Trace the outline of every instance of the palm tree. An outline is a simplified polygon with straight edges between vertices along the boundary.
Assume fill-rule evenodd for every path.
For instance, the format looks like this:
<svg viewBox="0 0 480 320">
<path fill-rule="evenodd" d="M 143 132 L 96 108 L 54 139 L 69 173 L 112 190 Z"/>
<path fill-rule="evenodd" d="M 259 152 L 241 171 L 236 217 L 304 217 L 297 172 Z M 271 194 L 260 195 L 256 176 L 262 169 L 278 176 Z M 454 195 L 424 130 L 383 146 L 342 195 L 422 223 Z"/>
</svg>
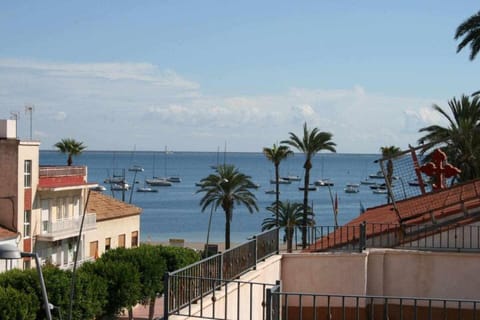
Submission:
<svg viewBox="0 0 480 320">
<path fill-rule="evenodd" d="M 273 213 L 271 217 L 265 218 L 262 223 L 262 231 L 274 228 L 278 226 L 285 229 L 285 238 L 287 242 L 287 252 L 292 252 L 292 246 L 294 230 L 303 225 L 303 204 L 298 202 L 291 203 L 287 200 L 286 202 L 279 201 L 272 204 L 267 210 Z M 307 225 L 312 226 L 314 225 L 313 215 L 309 207 L 309 214 L 307 218 Z"/>
<path fill-rule="evenodd" d="M 86 147 L 83 143 L 70 138 L 65 138 L 58 142 L 54 145 L 61 153 L 68 154 L 67 165 L 71 166 L 73 162 L 73 156 L 76 156 L 81 154 L 82 152 Z"/>
<path fill-rule="evenodd" d="M 275 168 L 275 172 L 276 202 L 279 203 L 279 166 L 282 160 L 286 159 L 288 156 L 293 155 L 293 153 L 288 146 L 281 145 L 279 146 L 273 144 L 272 148 L 264 147 L 263 152 L 267 159 L 273 163 Z M 277 223 L 278 221 L 278 211 L 277 214 Z"/>
<path fill-rule="evenodd" d="M 202 213 L 207 207 L 212 206 L 212 211 L 221 206 L 225 214 L 225 249 L 230 249 L 230 225 L 232 220 L 234 205 L 244 205 L 251 214 L 254 210 L 258 212 L 258 207 L 256 203 L 256 196 L 249 190 L 253 184 L 251 177 L 242 173 L 232 165 L 228 165 L 224 164 L 217 167 L 216 173 L 211 174 L 200 181 L 201 186 L 196 193 L 205 193 L 200 202 Z"/>
<path fill-rule="evenodd" d="M 382 152 L 382 157 L 383 159 L 387 159 L 387 171 L 386 180 L 389 187 L 391 187 L 393 178 L 394 166 L 392 158 L 398 156 L 401 152 L 400 148 L 397 147 L 392 145 L 393 146 L 385 146 L 380 148 L 381 154 Z M 389 204 L 391 200 L 391 196 L 389 192 L 388 197 L 388 202 Z"/>
<path fill-rule="evenodd" d="M 461 170 L 458 180 L 463 182 L 480 177 L 480 97 L 476 96 L 472 98 L 464 95 L 458 100 L 454 98 L 448 101 L 451 115 L 439 106 L 434 104 L 433 109 L 442 115 L 448 122 L 448 126 L 433 125 L 419 129 L 419 132 L 427 133 L 419 139 L 419 143 L 429 145 L 423 152 L 429 158 L 430 152 L 437 148 L 442 147 L 448 158 L 450 163 Z"/>
<path fill-rule="evenodd" d="M 304 208 L 303 213 L 302 240 L 302 247 L 306 249 L 307 241 L 307 231 L 308 209 L 308 190 L 310 179 L 310 171 L 312 167 L 312 163 L 311 160 L 314 155 L 322 150 L 327 150 L 332 152 L 336 152 L 335 148 L 336 144 L 332 141 L 332 134 L 328 132 L 322 132 L 317 128 L 313 128 L 310 132 L 307 127 L 307 123 L 304 123 L 303 130 L 303 136 L 300 137 L 290 131 L 290 139 L 281 142 L 293 147 L 305 154 L 304 173 L 304 199 L 303 204 Z"/>
<path fill-rule="evenodd" d="M 456 40 L 463 37 L 457 47 L 457 53 L 461 51 L 466 45 L 470 44 L 470 50 L 471 48 L 470 56 L 470 60 L 474 60 L 480 49 L 480 11 L 467 19 L 458 26 L 456 30 L 455 37 Z"/>
</svg>

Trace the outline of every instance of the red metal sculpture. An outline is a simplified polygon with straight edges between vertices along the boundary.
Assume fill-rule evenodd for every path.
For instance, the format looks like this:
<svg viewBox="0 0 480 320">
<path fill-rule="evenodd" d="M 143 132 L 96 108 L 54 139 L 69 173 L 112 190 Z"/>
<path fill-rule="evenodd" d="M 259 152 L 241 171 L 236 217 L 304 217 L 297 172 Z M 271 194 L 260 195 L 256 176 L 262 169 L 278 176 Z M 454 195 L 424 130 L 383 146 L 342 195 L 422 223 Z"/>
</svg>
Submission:
<svg viewBox="0 0 480 320">
<path fill-rule="evenodd" d="M 462 171 L 447 162 L 447 157 L 445 153 L 439 149 L 436 149 L 432 155 L 432 161 L 420 167 L 419 170 L 424 173 L 428 176 L 433 177 L 435 182 L 432 186 L 432 188 L 434 191 L 446 188 L 445 179 L 452 177 L 459 174 Z"/>
</svg>

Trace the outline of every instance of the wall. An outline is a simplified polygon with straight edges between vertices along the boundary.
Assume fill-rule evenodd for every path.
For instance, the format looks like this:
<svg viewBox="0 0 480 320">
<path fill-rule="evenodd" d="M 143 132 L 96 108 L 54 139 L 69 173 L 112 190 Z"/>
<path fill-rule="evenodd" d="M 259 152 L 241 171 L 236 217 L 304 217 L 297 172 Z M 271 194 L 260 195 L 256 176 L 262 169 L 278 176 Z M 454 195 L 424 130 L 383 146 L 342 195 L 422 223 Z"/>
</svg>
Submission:
<svg viewBox="0 0 480 320">
<path fill-rule="evenodd" d="M 282 261 L 282 292 L 306 292 L 326 294 L 376 295 L 397 296 L 409 296 L 456 299 L 480 299 L 480 277 L 478 277 L 478 266 L 480 266 L 480 255 L 469 253 L 435 252 L 426 252 L 410 250 L 378 249 L 370 249 L 362 253 L 329 253 L 307 254 L 284 254 Z"/>
<path fill-rule="evenodd" d="M 0 210 L 0 225 L 1 225 L 13 231 L 17 231 L 17 209 L 19 200 L 18 195 L 19 186 L 18 185 L 18 170 L 17 166 L 18 160 L 18 141 L 13 139 L 0 139 L 0 169 L 2 180 L 0 184 Z M 11 196 L 14 198 L 9 199 L 5 199 Z M 23 179 L 22 181 L 22 189 L 23 187 Z"/>
<path fill-rule="evenodd" d="M 98 240 L 99 257 L 105 250 L 105 238 L 111 238 L 111 248 L 114 249 L 118 247 L 118 236 L 125 233 L 125 248 L 131 248 L 131 235 L 133 231 L 138 231 L 138 241 L 140 241 L 140 215 L 135 215 L 127 217 L 101 221 L 97 221 L 97 227 L 96 232 L 92 232 L 88 234 L 85 240 L 85 254 L 87 258 L 89 255 L 89 242 Z"/>
</svg>

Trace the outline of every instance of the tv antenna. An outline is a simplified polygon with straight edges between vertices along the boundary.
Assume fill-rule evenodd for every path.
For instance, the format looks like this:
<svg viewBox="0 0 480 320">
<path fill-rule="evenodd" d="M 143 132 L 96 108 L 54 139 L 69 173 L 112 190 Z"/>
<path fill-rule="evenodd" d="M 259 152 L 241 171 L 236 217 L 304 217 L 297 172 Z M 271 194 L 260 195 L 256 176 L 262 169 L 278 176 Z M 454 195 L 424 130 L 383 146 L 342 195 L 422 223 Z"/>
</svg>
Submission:
<svg viewBox="0 0 480 320">
<path fill-rule="evenodd" d="M 34 106 L 32 105 L 26 105 L 25 108 L 25 114 L 28 114 L 30 122 L 30 140 L 32 140 L 32 128 L 33 116 Z"/>
</svg>

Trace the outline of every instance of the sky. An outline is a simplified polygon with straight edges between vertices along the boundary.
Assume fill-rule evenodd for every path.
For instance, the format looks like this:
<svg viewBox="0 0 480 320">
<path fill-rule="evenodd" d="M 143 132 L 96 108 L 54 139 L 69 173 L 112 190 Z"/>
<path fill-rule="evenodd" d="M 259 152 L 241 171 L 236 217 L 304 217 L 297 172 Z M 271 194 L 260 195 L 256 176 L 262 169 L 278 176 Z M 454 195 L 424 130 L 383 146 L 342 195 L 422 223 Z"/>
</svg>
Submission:
<svg viewBox="0 0 480 320">
<path fill-rule="evenodd" d="M 331 133 L 338 153 L 378 153 L 380 147 L 394 145 L 402 149 L 416 145 L 420 136 L 419 129 L 434 124 L 445 125 L 444 121 L 431 107 L 436 104 L 448 110 L 448 100 L 480 89 L 478 78 L 480 61 L 469 61 L 469 49 L 458 52 L 454 33 L 459 24 L 479 10 L 478 4 L 471 0 L 394 0 L 210 1 L 157 0 L 153 1 L 1 1 L 0 8 L 0 119 L 18 118 L 18 136 L 23 139 L 41 140 L 41 149 L 54 149 L 53 144 L 64 138 L 73 138 L 84 143 L 88 150 L 127 150 L 215 151 L 219 148 L 237 152 L 257 152 L 289 138 L 290 132 L 302 136 L 303 125 Z"/>
</svg>

